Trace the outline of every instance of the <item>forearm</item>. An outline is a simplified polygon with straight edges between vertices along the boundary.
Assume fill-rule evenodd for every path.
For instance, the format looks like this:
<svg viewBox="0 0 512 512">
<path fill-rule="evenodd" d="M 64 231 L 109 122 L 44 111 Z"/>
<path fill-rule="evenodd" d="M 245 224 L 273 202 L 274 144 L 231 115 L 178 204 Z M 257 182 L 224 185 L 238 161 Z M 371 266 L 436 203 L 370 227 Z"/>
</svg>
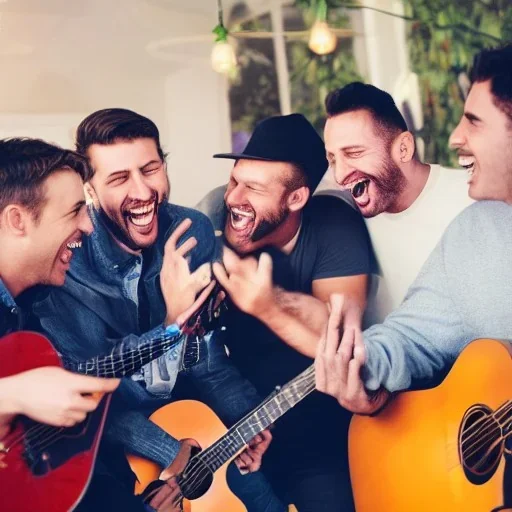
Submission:
<svg viewBox="0 0 512 512">
<path fill-rule="evenodd" d="M 281 289 L 275 289 L 274 295 L 275 299 L 259 317 L 262 322 L 286 343 L 299 352 L 311 358 L 315 357 L 317 345 L 325 327 L 328 317 L 327 306 L 319 300 L 309 295 L 285 291 Z"/>
<path fill-rule="evenodd" d="M 145 415 L 138 411 L 134 410 L 130 411 L 115 411 L 114 417 L 111 410 L 111 417 L 105 435 L 108 440 L 115 443 L 121 443 L 127 452 L 150 460 L 157 463 L 162 468 L 167 467 L 175 458 L 179 450 L 179 441 L 175 439 L 154 423 L 148 419 Z"/>
</svg>

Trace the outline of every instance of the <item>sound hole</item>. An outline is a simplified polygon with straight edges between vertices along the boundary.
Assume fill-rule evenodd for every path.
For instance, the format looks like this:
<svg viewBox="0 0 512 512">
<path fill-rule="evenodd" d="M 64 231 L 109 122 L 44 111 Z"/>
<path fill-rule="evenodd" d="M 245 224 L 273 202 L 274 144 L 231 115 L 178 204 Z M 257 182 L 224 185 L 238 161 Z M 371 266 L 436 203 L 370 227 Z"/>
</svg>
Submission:
<svg viewBox="0 0 512 512">
<path fill-rule="evenodd" d="M 475 405 L 469 409 L 464 416 L 459 433 L 459 456 L 466 476 L 471 483 L 478 485 L 486 483 L 494 474 L 499 464 L 503 451 L 503 434 L 501 426 L 492 415 L 492 410 L 485 405 Z"/>
<path fill-rule="evenodd" d="M 205 494 L 211 486 L 213 479 L 213 474 L 205 463 L 198 457 L 193 457 L 190 460 L 182 474 L 177 479 L 184 497 L 189 500 L 194 500 L 199 498 Z"/>
</svg>

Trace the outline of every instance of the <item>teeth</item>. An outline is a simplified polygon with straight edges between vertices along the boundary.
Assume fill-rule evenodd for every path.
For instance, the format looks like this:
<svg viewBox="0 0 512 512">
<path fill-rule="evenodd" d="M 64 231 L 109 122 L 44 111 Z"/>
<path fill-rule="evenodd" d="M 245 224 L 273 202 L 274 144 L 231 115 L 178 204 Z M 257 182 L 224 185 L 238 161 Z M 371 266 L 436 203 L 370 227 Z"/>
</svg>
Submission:
<svg viewBox="0 0 512 512">
<path fill-rule="evenodd" d="M 359 184 L 369 179 L 364 177 L 355 181 L 342 185 L 341 186 L 342 189 L 351 191 Z"/>
<path fill-rule="evenodd" d="M 254 220 L 254 216 L 245 212 L 238 213 L 238 211 L 232 210 L 230 215 L 232 227 L 236 230 L 242 230 L 248 227 L 250 223 Z"/>
<path fill-rule="evenodd" d="M 245 217 L 252 219 L 254 218 L 254 213 L 245 211 L 244 210 L 240 210 L 236 208 L 232 208 L 231 210 L 234 214 L 238 216 Z"/>
<path fill-rule="evenodd" d="M 82 246 L 82 242 L 80 241 L 74 241 L 76 242 L 71 242 L 67 244 L 67 248 L 70 249 L 74 249 L 81 248 Z"/>
<path fill-rule="evenodd" d="M 152 204 L 146 206 L 130 210 L 129 209 L 129 213 L 132 215 L 142 215 L 147 214 L 152 212 L 154 208 L 154 204 Z"/>
</svg>

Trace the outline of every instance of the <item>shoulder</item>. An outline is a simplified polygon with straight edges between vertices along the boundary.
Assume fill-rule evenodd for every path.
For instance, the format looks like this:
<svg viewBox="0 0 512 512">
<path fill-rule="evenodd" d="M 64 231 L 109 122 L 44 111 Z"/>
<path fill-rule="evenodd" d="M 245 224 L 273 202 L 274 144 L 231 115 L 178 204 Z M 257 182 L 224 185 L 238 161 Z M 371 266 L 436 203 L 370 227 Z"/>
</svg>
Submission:
<svg viewBox="0 0 512 512">
<path fill-rule="evenodd" d="M 195 209 L 170 203 L 167 203 L 161 206 L 161 219 L 160 219 L 166 240 L 182 221 L 189 218 L 192 222 L 192 226 L 189 230 L 190 234 L 196 235 L 198 233 L 203 236 L 211 233 L 213 236 L 213 228 L 211 222 L 205 214 Z"/>
<path fill-rule="evenodd" d="M 361 229 L 365 230 L 364 222 L 359 211 L 354 208 L 341 198 L 329 195 L 318 195 L 312 197 L 305 209 L 305 219 L 317 229 L 323 232 L 342 231 L 352 228 Z"/>
<path fill-rule="evenodd" d="M 496 247 L 496 244 L 501 245 L 508 245 L 512 240 L 512 235 L 503 227 L 512 225 L 512 206 L 500 201 L 477 201 L 463 210 L 450 224 L 443 236 L 442 242 L 445 248 L 453 249 L 460 253 L 466 248 L 472 252 L 479 246 Z"/>
<path fill-rule="evenodd" d="M 196 209 L 204 213 L 209 217 L 224 206 L 224 196 L 228 185 L 222 185 L 215 188 L 208 193 L 196 205 Z"/>
</svg>

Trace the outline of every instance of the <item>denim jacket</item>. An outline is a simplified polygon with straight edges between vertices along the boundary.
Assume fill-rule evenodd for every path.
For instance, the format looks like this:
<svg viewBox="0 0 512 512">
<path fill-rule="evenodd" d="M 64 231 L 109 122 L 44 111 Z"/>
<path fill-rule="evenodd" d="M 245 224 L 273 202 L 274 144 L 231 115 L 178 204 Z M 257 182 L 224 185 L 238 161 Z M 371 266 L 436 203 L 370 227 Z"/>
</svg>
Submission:
<svg viewBox="0 0 512 512">
<path fill-rule="evenodd" d="M 89 213 L 94 226 L 93 234 L 83 239 L 82 248 L 75 251 L 64 287 L 50 289 L 32 303 L 32 310 L 39 317 L 42 327 L 59 351 L 66 357 L 77 362 L 102 354 L 109 353 L 115 345 L 121 342 L 128 348 L 163 334 L 166 309 L 160 287 L 159 275 L 162 264 L 165 243 L 169 236 L 185 218 L 192 219 L 192 225 L 178 242 L 178 246 L 193 235 L 199 243 L 189 253 L 189 264 L 192 271 L 202 264 L 213 259 L 215 248 L 215 239 L 211 223 L 203 214 L 191 209 L 167 203 L 160 206 L 158 214 L 159 229 L 156 243 L 143 255 L 151 260 L 146 263 L 143 277 L 149 305 L 150 332 L 139 333 L 138 306 L 129 296 L 126 285 L 126 278 L 135 266 L 139 257 L 124 251 L 112 237 L 97 212 L 91 207 Z M 164 464 L 173 459 L 178 447 L 177 443 L 146 419 L 145 415 L 138 412 L 142 410 L 146 413 L 168 402 L 178 369 L 180 345 L 160 358 L 158 363 L 149 363 L 144 369 L 144 383 L 128 378 L 123 379 L 112 406 L 126 411 L 122 414 L 111 415 L 112 425 L 106 432 L 122 433 L 123 443 L 140 455 Z M 150 447 L 149 439 L 160 439 L 169 441 L 164 448 Z M 145 452 L 141 438 L 148 439 Z M 151 392 L 154 383 L 157 394 Z"/>
</svg>

